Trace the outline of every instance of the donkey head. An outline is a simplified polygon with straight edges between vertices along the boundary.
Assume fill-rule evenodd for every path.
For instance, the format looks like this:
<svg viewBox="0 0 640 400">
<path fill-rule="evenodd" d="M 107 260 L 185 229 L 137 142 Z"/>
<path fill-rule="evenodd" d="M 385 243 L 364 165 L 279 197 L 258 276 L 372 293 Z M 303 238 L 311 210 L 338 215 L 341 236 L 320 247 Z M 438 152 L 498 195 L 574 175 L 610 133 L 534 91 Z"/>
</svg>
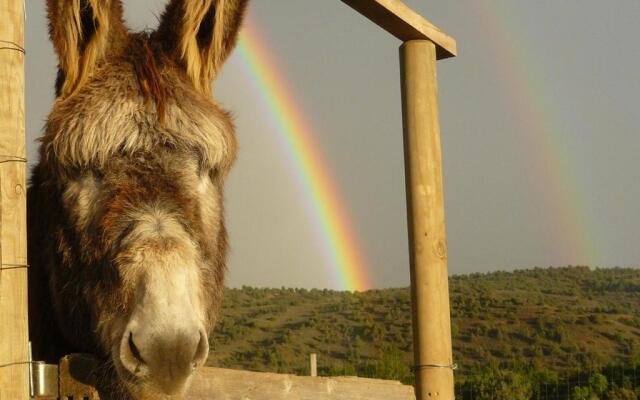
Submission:
<svg viewBox="0 0 640 400">
<path fill-rule="evenodd" d="M 124 25 L 120 0 L 47 0 L 51 37 L 59 60 L 57 96 L 42 139 L 41 160 L 34 172 L 32 191 L 41 209 L 56 207 L 37 228 L 47 236 L 49 253 L 40 258 L 46 266 L 54 311 L 63 337 L 74 351 L 94 351 L 115 368 L 118 379 L 134 397 L 157 398 L 182 392 L 195 368 L 205 363 L 209 348 L 207 337 L 216 320 L 221 300 L 227 235 L 223 223 L 222 184 L 235 156 L 234 128 L 230 116 L 211 99 L 211 83 L 235 44 L 247 0 L 170 0 L 157 30 L 151 33 L 130 33 Z"/>
</svg>

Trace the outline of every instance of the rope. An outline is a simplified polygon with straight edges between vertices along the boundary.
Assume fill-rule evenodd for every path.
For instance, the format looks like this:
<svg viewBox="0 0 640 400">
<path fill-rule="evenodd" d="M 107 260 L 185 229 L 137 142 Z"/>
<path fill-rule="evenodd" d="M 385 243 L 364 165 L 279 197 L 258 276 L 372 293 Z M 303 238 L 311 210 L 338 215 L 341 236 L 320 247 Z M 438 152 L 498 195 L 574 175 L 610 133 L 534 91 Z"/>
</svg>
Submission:
<svg viewBox="0 0 640 400">
<path fill-rule="evenodd" d="M 7 270 L 25 269 L 29 269 L 30 265 L 26 264 L 1 264 L 0 267 L 0 271 Z"/>
<path fill-rule="evenodd" d="M 15 162 L 23 163 L 27 163 L 29 161 L 25 158 L 16 156 L 5 155 L 1 155 L 0 153 L 0 159 L 4 160 L 0 160 L 0 164 Z"/>
<path fill-rule="evenodd" d="M 21 52 L 22 54 L 26 54 L 25 48 L 16 43 L 11 41 L 1 40 L 0 39 L 0 43 L 6 44 L 7 46 L 0 47 L 0 50 L 9 50 Z"/>
<path fill-rule="evenodd" d="M 412 368 L 413 372 L 417 372 L 426 369 L 439 369 L 437 368 L 448 369 L 457 370 L 459 366 L 455 363 L 451 364 L 424 364 L 416 365 Z"/>
<path fill-rule="evenodd" d="M 4 364 L 0 364 L 0 369 L 14 366 L 21 365 L 29 365 L 38 364 L 42 362 L 36 361 L 20 361 L 18 362 L 13 362 Z"/>
</svg>

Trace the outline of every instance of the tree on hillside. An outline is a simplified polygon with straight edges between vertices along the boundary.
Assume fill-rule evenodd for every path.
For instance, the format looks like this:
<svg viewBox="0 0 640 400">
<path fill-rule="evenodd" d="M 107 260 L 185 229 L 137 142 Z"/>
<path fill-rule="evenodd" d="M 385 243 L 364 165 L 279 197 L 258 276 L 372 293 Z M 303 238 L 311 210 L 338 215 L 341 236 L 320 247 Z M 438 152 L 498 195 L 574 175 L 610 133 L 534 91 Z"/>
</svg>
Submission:
<svg viewBox="0 0 640 400">
<path fill-rule="evenodd" d="M 604 399 L 609 400 L 636 400 L 638 399 L 635 393 L 629 389 L 623 388 L 615 388 L 605 393 Z"/>
<path fill-rule="evenodd" d="M 606 391 L 608 387 L 608 383 L 607 378 L 603 375 L 599 373 L 593 373 L 589 378 L 589 388 L 595 395 L 600 396 Z"/>
<path fill-rule="evenodd" d="M 489 368 L 473 374 L 465 386 L 464 391 L 473 392 L 473 400 L 529 400 L 533 394 L 533 390 L 531 380 L 527 377 L 519 372 L 503 370 L 495 368 Z"/>
</svg>

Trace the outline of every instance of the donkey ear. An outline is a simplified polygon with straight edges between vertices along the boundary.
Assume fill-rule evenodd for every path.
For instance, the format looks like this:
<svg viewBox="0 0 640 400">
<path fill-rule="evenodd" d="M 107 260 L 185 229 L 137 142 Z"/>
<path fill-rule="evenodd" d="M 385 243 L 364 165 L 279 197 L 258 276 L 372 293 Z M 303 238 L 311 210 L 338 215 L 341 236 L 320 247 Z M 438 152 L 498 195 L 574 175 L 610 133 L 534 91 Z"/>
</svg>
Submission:
<svg viewBox="0 0 640 400">
<path fill-rule="evenodd" d="M 183 67 L 197 90 L 208 96 L 211 96 L 211 84 L 215 76 L 235 45 L 237 37 L 243 18 L 249 0 L 171 0 L 162 17 L 158 32 L 158 37 L 165 51 L 176 59 Z"/>
<path fill-rule="evenodd" d="M 50 36 L 59 59 L 60 73 L 58 87 L 58 94 L 64 97 L 74 94 L 86 81 L 97 65 L 120 40 L 113 40 L 120 37 L 127 32 L 123 21 L 121 0 L 47 0 L 48 15 Z"/>
</svg>

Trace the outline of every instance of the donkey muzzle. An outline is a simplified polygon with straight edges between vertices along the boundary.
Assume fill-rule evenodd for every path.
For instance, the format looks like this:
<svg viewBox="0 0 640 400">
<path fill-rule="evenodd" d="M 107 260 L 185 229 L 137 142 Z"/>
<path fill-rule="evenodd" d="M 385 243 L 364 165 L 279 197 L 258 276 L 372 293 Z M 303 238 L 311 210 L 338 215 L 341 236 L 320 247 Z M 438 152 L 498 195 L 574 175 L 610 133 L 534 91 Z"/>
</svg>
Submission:
<svg viewBox="0 0 640 400">
<path fill-rule="evenodd" d="M 179 393 L 183 390 L 194 371 L 206 361 L 208 355 L 209 347 L 207 336 L 203 328 L 198 327 L 188 330 L 181 327 L 177 329 L 170 329 L 159 332 L 150 332 L 145 328 L 128 329 L 122 338 L 120 346 L 120 360 L 125 368 L 135 376 L 150 381 L 164 393 L 170 395 Z"/>
</svg>

